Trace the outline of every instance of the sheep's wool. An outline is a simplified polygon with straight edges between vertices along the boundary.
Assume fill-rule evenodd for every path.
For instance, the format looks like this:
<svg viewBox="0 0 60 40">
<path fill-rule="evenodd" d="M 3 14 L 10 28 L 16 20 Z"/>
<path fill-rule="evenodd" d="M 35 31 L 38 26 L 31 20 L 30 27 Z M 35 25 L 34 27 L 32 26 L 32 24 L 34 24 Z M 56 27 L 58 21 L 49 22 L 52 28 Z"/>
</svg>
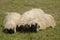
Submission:
<svg viewBox="0 0 60 40">
<path fill-rule="evenodd" d="M 38 18 L 43 17 L 42 15 L 45 13 L 40 9 L 33 9 L 31 10 L 30 10 L 26 12 L 22 15 L 21 21 L 20 24 L 22 21 L 22 24 L 26 24 L 31 22 L 28 22 Z"/>
<path fill-rule="evenodd" d="M 38 29 L 46 29 L 48 27 L 52 26 L 54 29 L 54 27 L 56 24 L 54 18 L 49 14 L 45 14 L 45 12 L 43 10 L 35 8 L 35 9 L 30 10 L 26 12 L 22 15 L 20 24 L 26 25 L 24 24 L 29 24 L 29 25 L 33 23 L 33 24 L 36 23 L 41 27 Z"/>
<path fill-rule="evenodd" d="M 7 12 L 7 16 L 5 17 L 4 24 L 4 28 L 11 29 L 13 29 L 16 33 L 16 25 L 20 24 L 19 23 L 19 20 L 21 16 L 19 13 L 13 12 Z"/>
</svg>

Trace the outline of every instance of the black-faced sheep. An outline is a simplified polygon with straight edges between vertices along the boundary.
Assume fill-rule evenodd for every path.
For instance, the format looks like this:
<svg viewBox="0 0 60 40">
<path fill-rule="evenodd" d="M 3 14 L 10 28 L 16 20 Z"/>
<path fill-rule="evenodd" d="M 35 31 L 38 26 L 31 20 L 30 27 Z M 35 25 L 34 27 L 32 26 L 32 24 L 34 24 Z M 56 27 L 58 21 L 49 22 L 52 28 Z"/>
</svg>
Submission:
<svg viewBox="0 0 60 40">
<path fill-rule="evenodd" d="M 22 15 L 21 22 L 20 21 L 19 25 L 23 24 L 23 25 L 27 24 L 30 25 L 31 28 L 31 24 L 33 24 L 37 23 L 39 25 L 37 29 L 39 30 L 42 29 L 46 29 L 48 27 L 52 26 L 54 29 L 54 27 L 56 24 L 54 19 L 53 16 L 49 15 L 51 14 L 46 14 L 43 10 L 35 8 L 36 9 L 32 9 L 26 12 Z M 32 26 L 32 30 L 33 28 L 35 26 Z M 40 26 L 40 27 L 39 28 L 39 26 Z"/>
<path fill-rule="evenodd" d="M 12 31 L 12 34 L 13 32 L 16 32 L 16 25 L 18 25 L 19 24 L 20 18 L 22 16 L 19 13 L 16 13 L 16 12 L 7 12 L 6 14 L 8 15 L 5 18 L 4 22 L 3 22 L 4 29 L 7 29 L 8 31 Z M 12 30 L 13 30 L 13 31 Z"/>
</svg>

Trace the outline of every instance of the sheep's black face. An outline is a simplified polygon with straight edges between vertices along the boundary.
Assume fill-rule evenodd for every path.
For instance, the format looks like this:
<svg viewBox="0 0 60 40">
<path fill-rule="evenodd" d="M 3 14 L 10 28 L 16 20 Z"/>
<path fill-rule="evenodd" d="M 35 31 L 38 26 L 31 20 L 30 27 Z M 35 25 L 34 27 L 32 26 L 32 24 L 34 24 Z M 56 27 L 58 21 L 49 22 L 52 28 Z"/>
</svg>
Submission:
<svg viewBox="0 0 60 40">
<path fill-rule="evenodd" d="M 20 27 L 17 26 L 16 30 L 22 32 L 25 30 L 25 29 L 24 25 L 20 25 Z"/>
<path fill-rule="evenodd" d="M 31 26 L 29 30 L 32 32 L 34 32 L 35 31 L 36 33 L 37 25 L 35 24 L 36 25 L 32 24 L 31 25 Z"/>
<path fill-rule="evenodd" d="M 14 30 L 13 29 L 9 29 L 8 32 L 10 33 L 14 33 Z"/>
<path fill-rule="evenodd" d="M 10 33 L 10 34 L 14 33 L 14 30 L 12 29 L 4 29 L 3 31 L 6 33 Z"/>
<path fill-rule="evenodd" d="M 31 24 L 30 31 L 35 32 L 37 32 L 39 30 L 40 26 L 36 23 L 35 24 Z"/>
<path fill-rule="evenodd" d="M 25 27 L 25 31 L 29 32 L 30 26 L 31 25 L 26 24 Z"/>
<path fill-rule="evenodd" d="M 30 27 L 30 25 L 26 24 L 24 25 L 20 25 L 20 27 L 17 26 L 16 30 L 22 32 L 28 32 Z"/>
</svg>

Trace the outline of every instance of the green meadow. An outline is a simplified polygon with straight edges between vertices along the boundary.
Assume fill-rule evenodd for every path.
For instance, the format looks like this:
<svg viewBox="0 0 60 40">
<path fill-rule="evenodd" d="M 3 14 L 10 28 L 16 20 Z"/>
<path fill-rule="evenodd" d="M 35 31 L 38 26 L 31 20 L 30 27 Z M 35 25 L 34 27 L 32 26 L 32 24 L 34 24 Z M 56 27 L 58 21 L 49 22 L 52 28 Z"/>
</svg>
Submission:
<svg viewBox="0 0 60 40">
<path fill-rule="evenodd" d="M 0 40 L 60 40 L 60 0 L 0 0 L 0 36 Z M 45 13 L 50 14 L 55 18 L 56 22 L 57 25 L 56 25 L 54 29 L 53 28 L 49 28 L 44 30 L 39 30 L 41 31 L 34 33 L 36 32 L 29 33 L 25 33 L 17 32 L 13 34 L 8 34 L 3 32 L 3 27 L 1 25 L 3 25 L 3 21 L 5 17 L 5 12 L 17 12 L 21 14 L 22 14 L 26 11 L 32 9 L 33 8 L 42 8 L 40 9 L 44 10 Z"/>
</svg>

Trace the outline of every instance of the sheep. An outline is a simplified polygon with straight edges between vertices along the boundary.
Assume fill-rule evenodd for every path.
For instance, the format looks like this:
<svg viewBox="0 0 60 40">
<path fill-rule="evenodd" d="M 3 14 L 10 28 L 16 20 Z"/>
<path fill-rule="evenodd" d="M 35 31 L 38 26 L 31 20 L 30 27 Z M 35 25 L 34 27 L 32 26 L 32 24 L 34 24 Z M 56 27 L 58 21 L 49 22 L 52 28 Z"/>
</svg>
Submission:
<svg viewBox="0 0 60 40">
<path fill-rule="evenodd" d="M 39 28 L 41 27 L 37 25 L 39 24 L 36 23 L 35 24 L 31 24 L 31 27 L 27 26 L 29 27 L 29 31 L 32 32 L 36 32 L 40 30 L 38 30 L 38 26 Z"/>
<path fill-rule="evenodd" d="M 37 20 L 35 20 L 40 26 L 39 30 L 40 29 L 47 29 L 45 28 L 50 27 L 54 28 L 56 25 L 56 23 L 52 15 L 48 14 L 44 14 L 43 16 L 44 17 L 40 19 L 40 18 Z"/>
<path fill-rule="evenodd" d="M 47 29 L 45 28 L 50 27 L 54 28 L 56 25 L 56 23 L 53 16 L 49 14 L 44 13 L 46 14 L 42 15 L 44 17 L 40 18 L 42 17 L 38 18 L 37 16 L 37 18 L 34 16 L 36 18 L 31 21 L 29 21 L 29 24 L 34 23 L 36 23 L 41 27 L 37 29 Z"/>
<path fill-rule="evenodd" d="M 19 23 L 23 24 L 27 24 L 27 21 L 30 21 L 36 18 L 42 17 L 44 13 L 41 9 L 35 9 L 37 8 L 33 9 L 32 9 L 28 11 L 23 13 L 21 20 L 21 22 Z"/>
<path fill-rule="evenodd" d="M 38 21 L 37 20 L 37 19 L 41 18 L 39 19 L 43 18 L 43 15 L 46 14 L 42 11 L 44 10 L 38 9 L 34 8 L 36 9 L 32 9 L 24 13 L 21 18 L 19 25 L 20 25 L 24 24 L 22 25 L 29 24 L 31 27 L 31 20 L 33 24 L 33 21 L 34 20 Z M 34 23 L 38 23 L 36 22 L 34 22 Z"/>
<path fill-rule="evenodd" d="M 19 13 L 15 12 L 6 12 L 7 15 L 6 15 L 3 23 L 4 29 L 11 30 L 13 30 L 13 33 L 16 32 L 16 28 L 19 23 L 21 15 Z"/>
<path fill-rule="evenodd" d="M 44 15 L 46 20 L 47 20 L 48 27 L 50 27 L 54 28 L 56 25 L 56 24 L 55 20 L 53 16 L 49 14 L 46 14 Z"/>
<path fill-rule="evenodd" d="M 40 29 L 46 29 L 48 27 L 52 26 L 54 29 L 54 27 L 56 24 L 55 25 L 55 21 L 53 17 L 54 16 L 49 15 L 51 14 L 46 14 L 43 10 L 35 8 L 36 9 L 32 9 L 26 12 L 22 15 L 21 22 L 18 24 L 21 25 L 21 24 L 26 25 L 26 24 L 30 25 L 29 27 L 31 27 L 31 23 L 32 24 L 34 25 L 36 23 L 39 25 L 37 26 L 36 27 L 38 32 Z"/>
</svg>

